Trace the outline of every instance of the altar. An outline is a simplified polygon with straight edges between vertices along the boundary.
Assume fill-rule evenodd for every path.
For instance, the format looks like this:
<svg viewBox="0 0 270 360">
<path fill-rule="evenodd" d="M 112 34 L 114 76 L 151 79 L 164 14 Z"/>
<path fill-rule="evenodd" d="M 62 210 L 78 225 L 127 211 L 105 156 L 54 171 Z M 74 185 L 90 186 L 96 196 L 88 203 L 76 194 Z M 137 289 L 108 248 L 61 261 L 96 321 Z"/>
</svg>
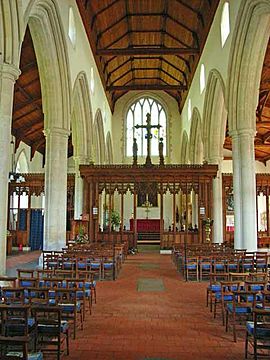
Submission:
<svg viewBox="0 0 270 360">
<path fill-rule="evenodd" d="M 159 233 L 160 231 L 160 219 L 136 219 L 137 228 L 137 232 L 140 233 Z M 130 219 L 130 231 L 134 231 L 134 219 Z"/>
</svg>

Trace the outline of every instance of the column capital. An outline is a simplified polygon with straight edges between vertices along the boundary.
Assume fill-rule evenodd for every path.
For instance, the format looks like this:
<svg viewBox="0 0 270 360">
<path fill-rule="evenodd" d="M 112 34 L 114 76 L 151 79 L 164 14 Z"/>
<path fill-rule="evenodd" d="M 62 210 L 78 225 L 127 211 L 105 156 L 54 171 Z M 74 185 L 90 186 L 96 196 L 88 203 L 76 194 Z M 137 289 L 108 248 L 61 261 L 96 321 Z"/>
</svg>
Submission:
<svg viewBox="0 0 270 360">
<path fill-rule="evenodd" d="M 11 64 L 6 63 L 2 63 L 0 66 L 0 72 L 2 77 L 9 79 L 14 82 L 17 80 L 21 73 L 20 69 L 17 67 Z"/>
<path fill-rule="evenodd" d="M 242 129 L 235 129 L 230 131 L 229 134 L 232 138 L 233 139 L 234 139 L 246 136 L 253 137 L 251 138 L 255 137 L 257 131 L 252 128 L 244 128 Z"/>
<path fill-rule="evenodd" d="M 70 134 L 70 132 L 69 130 L 55 127 L 50 127 L 52 128 L 47 128 L 43 130 L 45 137 L 52 136 L 56 135 L 57 136 L 67 137 L 68 138 Z"/>
</svg>

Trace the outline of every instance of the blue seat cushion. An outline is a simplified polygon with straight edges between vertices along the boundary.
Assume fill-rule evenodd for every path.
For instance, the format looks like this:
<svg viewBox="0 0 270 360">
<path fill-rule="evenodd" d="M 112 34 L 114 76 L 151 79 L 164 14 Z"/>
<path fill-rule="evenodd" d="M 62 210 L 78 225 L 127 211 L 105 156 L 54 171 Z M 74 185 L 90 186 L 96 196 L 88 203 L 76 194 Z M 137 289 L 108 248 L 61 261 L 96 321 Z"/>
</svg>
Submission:
<svg viewBox="0 0 270 360">
<path fill-rule="evenodd" d="M 40 352 L 36 353 L 28 353 L 27 355 L 27 359 L 30 360 L 43 360 L 43 354 Z M 23 358 L 23 353 L 21 352 L 15 352 L 11 351 L 7 353 L 7 356 L 12 356 L 20 358 Z"/>
<path fill-rule="evenodd" d="M 187 265 L 187 269 L 190 270 L 196 270 L 197 268 L 197 264 L 189 264 L 191 265 Z"/>
<path fill-rule="evenodd" d="M 262 326 L 262 323 L 257 323 L 257 330 L 256 328 L 257 337 L 262 338 L 266 338 L 270 340 L 270 329 L 269 327 L 267 328 L 260 327 L 261 324 Z M 248 332 L 250 335 L 254 335 L 254 322 L 248 321 L 246 324 L 246 328 Z"/>
<path fill-rule="evenodd" d="M 224 298 L 225 301 L 232 301 L 233 299 L 233 295 L 225 295 Z M 215 293 L 215 297 L 217 300 L 221 300 L 222 296 L 221 293 Z"/>
<path fill-rule="evenodd" d="M 87 267 L 86 263 L 82 263 L 78 262 L 78 268 L 81 269 L 86 269 Z"/>
<path fill-rule="evenodd" d="M 111 269 L 113 267 L 113 263 L 104 263 L 104 269 Z"/>
<path fill-rule="evenodd" d="M 21 287 L 33 287 L 34 286 L 33 281 L 29 280 L 24 280 L 22 281 L 21 282 Z"/>
<path fill-rule="evenodd" d="M 225 266 L 224 264 L 215 264 L 215 269 L 220 270 L 224 270 Z"/>
<path fill-rule="evenodd" d="M 62 308 L 63 312 L 69 313 L 74 311 L 74 304 L 72 303 L 68 304 L 70 303 L 59 303 L 59 304 Z M 79 311 L 80 311 L 81 307 L 81 305 L 80 301 L 77 301 L 76 304 L 76 310 Z"/>
<path fill-rule="evenodd" d="M 237 307 L 236 305 L 235 312 L 235 313 L 240 314 L 248 314 L 252 312 L 252 308 L 250 307 Z M 227 304 L 227 307 L 228 311 L 232 313 L 233 311 L 233 305 L 234 304 L 231 303 Z"/>
<path fill-rule="evenodd" d="M 100 263 L 91 263 L 91 268 L 94 269 L 99 269 L 100 267 Z"/>
<path fill-rule="evenodd" d="M 210 264 L 203 264 L 201 265 L 202 269 L 207 270 L 208 270 L 212 267 L 211 266 Z"/>
<path fill-rule="evenodd" d="M 231 269 L 237 269 L 238 265 L 236 264 L 228 264 L 228 268 Z"/>
<path fill-rule="evenodd" d="M 221 290 L 221 285 L 216 284 L 214 285 L 209 285 L 208 288 L 210 290 L 213 292 L 220 292 Z"/>
</svg>

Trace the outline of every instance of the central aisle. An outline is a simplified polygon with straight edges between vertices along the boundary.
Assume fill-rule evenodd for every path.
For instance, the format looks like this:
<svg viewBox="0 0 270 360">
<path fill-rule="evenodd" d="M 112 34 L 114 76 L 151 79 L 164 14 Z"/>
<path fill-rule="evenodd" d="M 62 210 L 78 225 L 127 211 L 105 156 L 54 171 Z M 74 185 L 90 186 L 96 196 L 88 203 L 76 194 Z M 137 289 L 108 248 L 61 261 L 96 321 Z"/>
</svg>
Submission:
<svg viewBox="0 0 270 360">
<path fill-rule="evenodd" d="M 243 340 L 233 343 L 231 333 L 226 334 L 219 318 L 215 320 L 205 305 L 205 291 L 207 284 L 194 282 L 185 283 L 175 269 L 170 256 L 153 253 L 146 253 L 130 256 L 126 261 L 117 280 L 113 281 L 99 282 L 97 289 L 97 304 L 93 304 L 93 312 L 91 316 L 88 314 L 83 331 L 78 331 L 76 340 L 70 342 L 71 347 L 70 356 L 65 359 L 134 360 L 191 360 L 215 359 L 238 360 L 244 358 L 244 345 Z"/>
</svg>

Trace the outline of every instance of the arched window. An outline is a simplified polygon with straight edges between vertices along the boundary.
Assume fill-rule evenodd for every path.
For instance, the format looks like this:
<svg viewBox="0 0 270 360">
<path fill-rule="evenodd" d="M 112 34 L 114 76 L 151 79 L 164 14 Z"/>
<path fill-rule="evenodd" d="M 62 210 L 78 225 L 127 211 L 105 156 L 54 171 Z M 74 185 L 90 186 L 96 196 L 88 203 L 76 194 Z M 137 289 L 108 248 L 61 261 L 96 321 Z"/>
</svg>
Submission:
<svg viewBox="0 0 270 360">
<path fill-rule="evenodd" d="M 188 109 L 187 107 L 188 120 L 191 120 L 192 113 L 192 109 L 191 100 L 189 97 L 188 102 Z"/>
<path fill-rule="evenodd" d="M 200 75 L 200 93 L 202 93 L 205 88 L 205 68 L 204 64 L 201 64 Z"/>
<path fill-rule="evenodd" d="M 75 47 L 76 41 L 76 31 L 75 20 L 73 10 L 71 6 L 69 9 L 69 18 L 68 35 L 70 40 L 73 46 L 74 47 Z"/>
<path fill-rule="evenodd" d="M 229 2 L 225 2 L 223 6 L 222 14 L 221 19 L 220 30 L 221 28 L 221 44 L 223 48 L 230 33 L 230 23 L 229 6 Z"/>
<path fill-rule="evenodd" d="M 158 146 L 160 138 L 163 138 L 164 150 L 164 156 L 166 156 L 167 150 L 167 141 L 166 137 L 167 117 L 164 109 L 162 105 L 157 101 L 152 98 L 148 97 L 143 97 L 138 100 L 132 104 L 128 110 L 126 118 L 126 156 L 133 156 L 133 139 L 136 138 L 138 147 L 138 156 L 143 156 L 147 155 L 146 129 L 144 128 L 135 129 L 135 125 L 146 125 L 146 114 L 150 112 L 151 118 L 151 125 L 161 125 L 161 129 L 153 128 L 151 132 L 152 136 L 151 141 L 151 156 L 158 156 L 159 154 Z"/>
<path fill-rule="evenodd" d="M 94 75 L 94 71 L 93 67 L 91 67 L 90 72 L 90 89 L 92 94 L 94 93 L 95 83 Z"/>
</svg>

